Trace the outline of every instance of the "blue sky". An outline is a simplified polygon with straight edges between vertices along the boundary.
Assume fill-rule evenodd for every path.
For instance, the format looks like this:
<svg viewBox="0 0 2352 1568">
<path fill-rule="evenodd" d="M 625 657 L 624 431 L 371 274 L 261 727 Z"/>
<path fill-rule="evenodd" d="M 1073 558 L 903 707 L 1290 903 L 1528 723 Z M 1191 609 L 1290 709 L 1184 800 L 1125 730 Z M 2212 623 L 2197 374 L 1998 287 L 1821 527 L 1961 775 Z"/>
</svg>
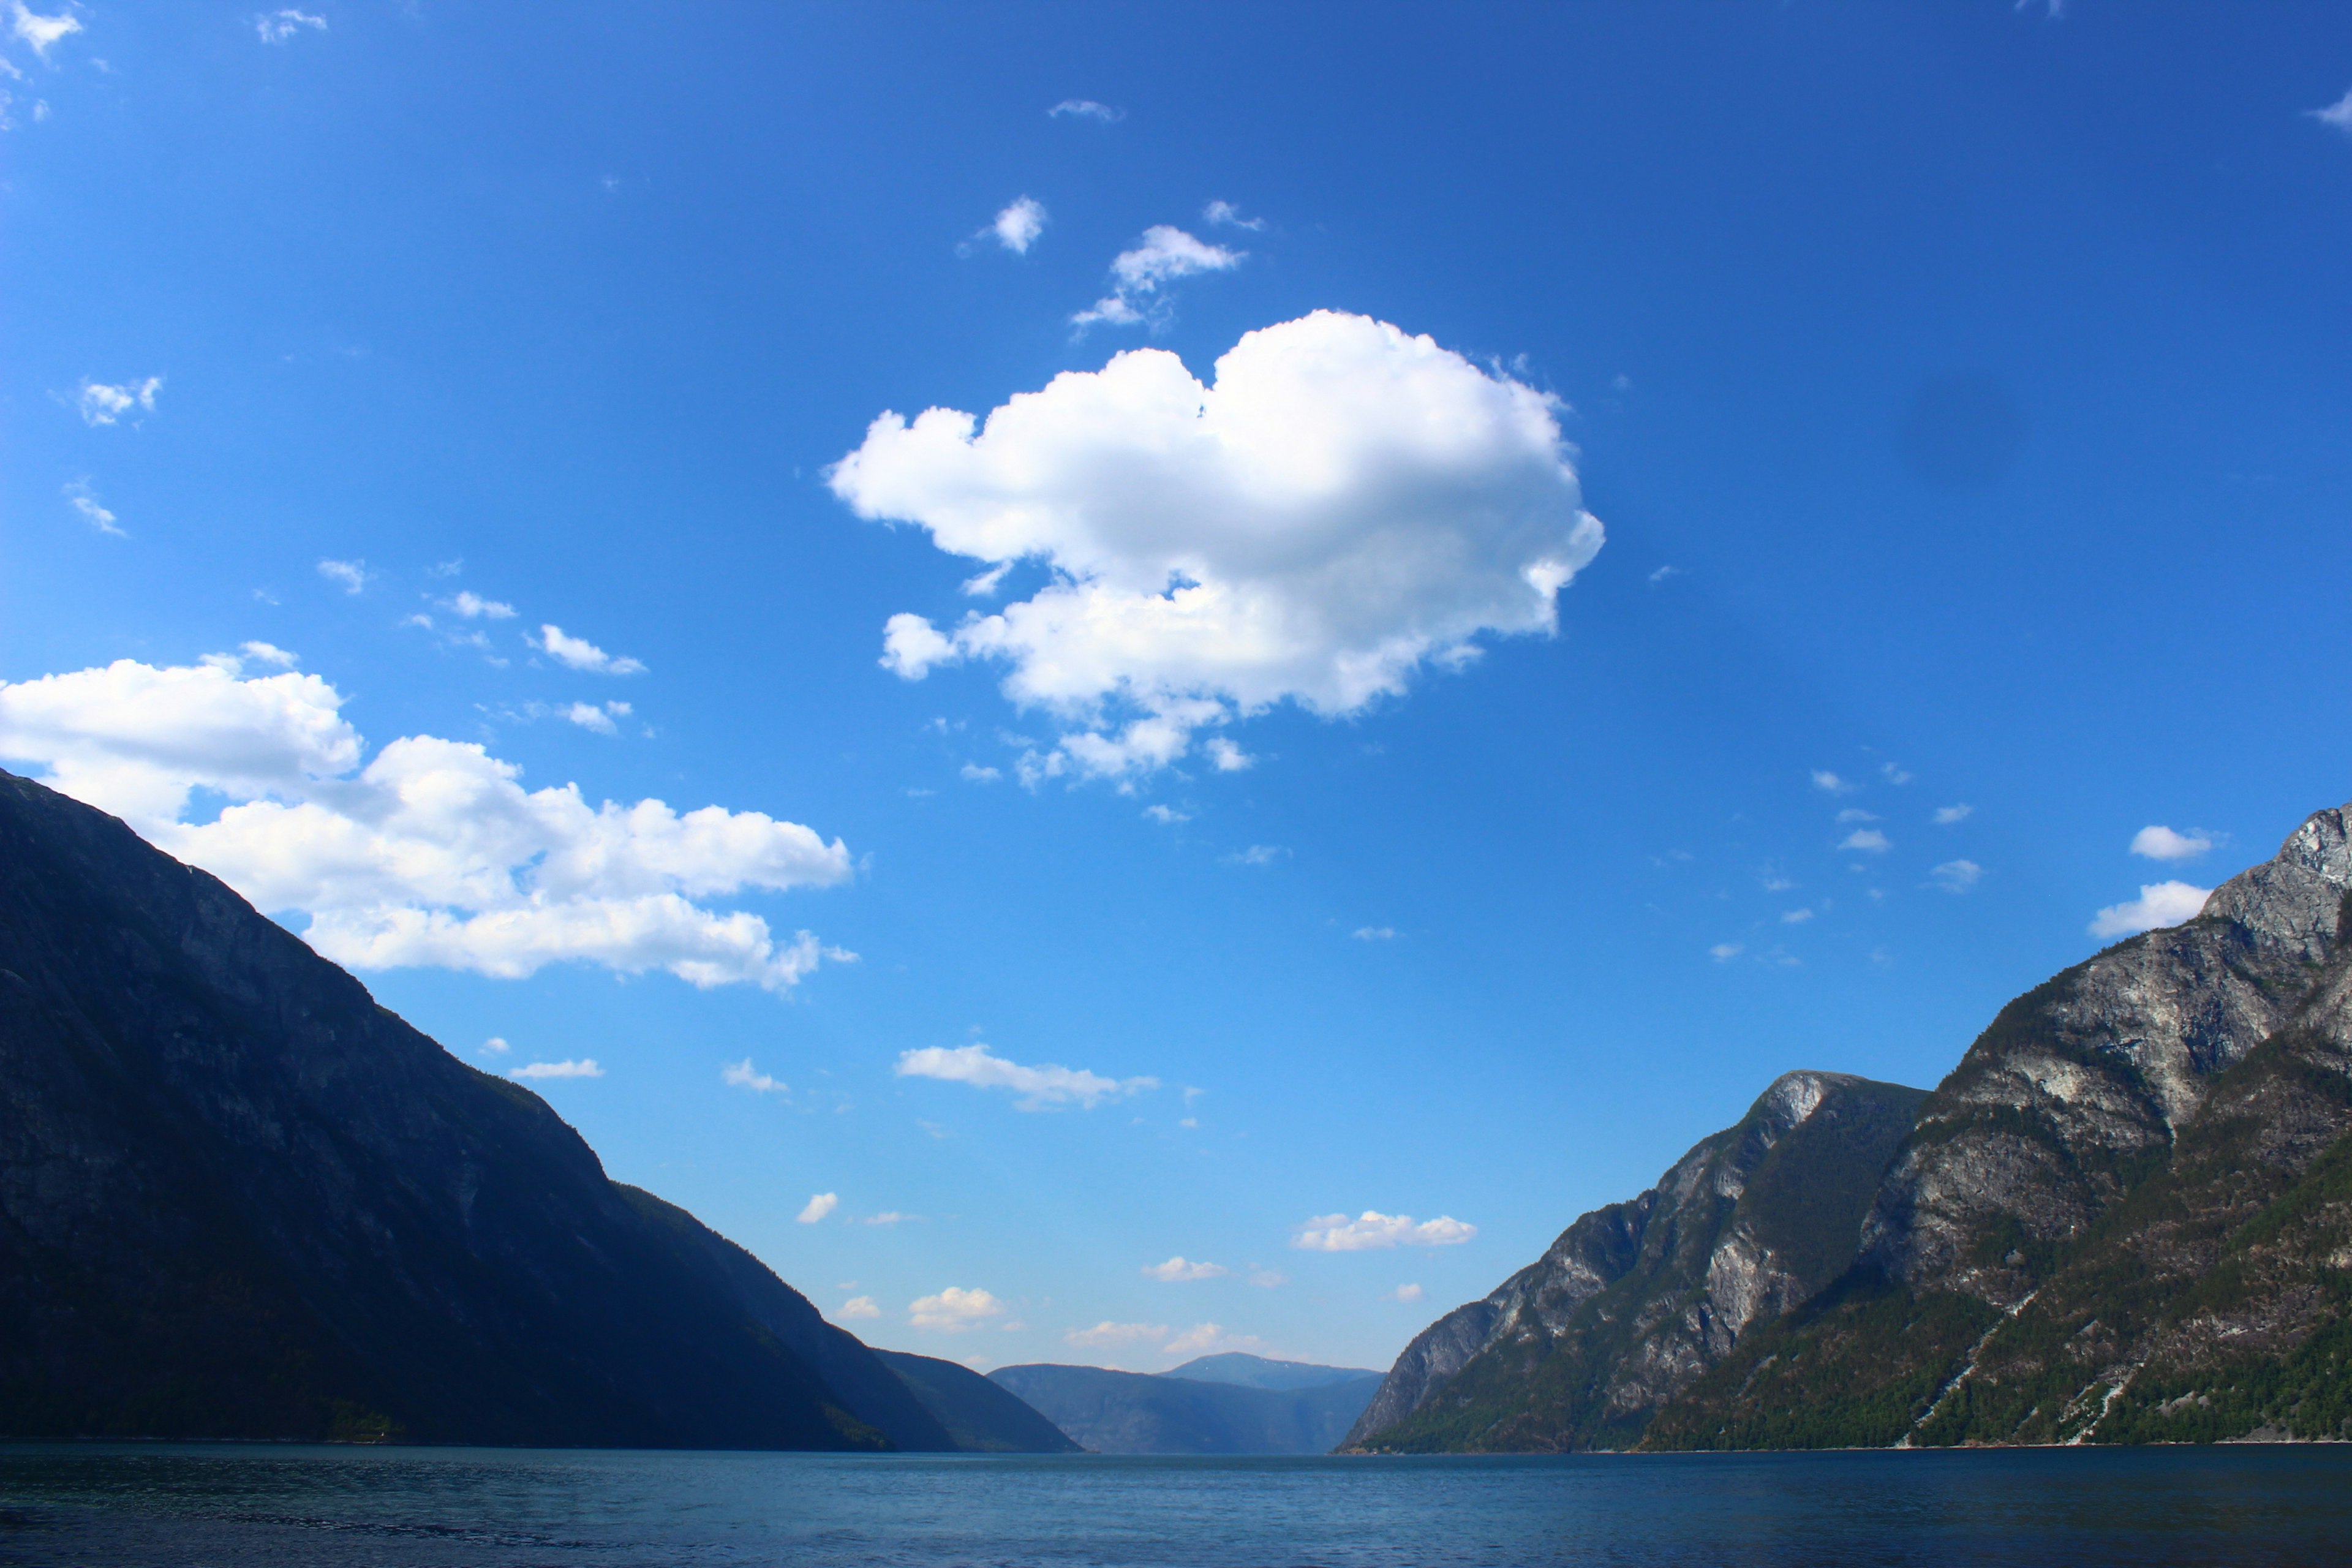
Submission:
<svg viewBox="0 0 2352 1568">
<path fill-rule="evenodd" d="M 1630 1195 L 1791 1067 L 1933 1084 L 2001 1002 L 2140 920 L 2170 919 L 2352 785 L 2343 722 L 2352 108 L 2352 23 L 2333 8 L 2067 5 L 1437 7 L 483 6 L 10 6 L 0 193 L 0 760 L 95 800 L 227 878 L 487 1071 L 593 1061 L 598 1075 L 530 1079 L 624 1178 L 692 1207 L 872 1342 L 965 1359 L 1161 1364 L 1210 1347 L 1381 1366 L 1436 1312 L 1490 1289 L 1586 1207 Z"/>
</svg>

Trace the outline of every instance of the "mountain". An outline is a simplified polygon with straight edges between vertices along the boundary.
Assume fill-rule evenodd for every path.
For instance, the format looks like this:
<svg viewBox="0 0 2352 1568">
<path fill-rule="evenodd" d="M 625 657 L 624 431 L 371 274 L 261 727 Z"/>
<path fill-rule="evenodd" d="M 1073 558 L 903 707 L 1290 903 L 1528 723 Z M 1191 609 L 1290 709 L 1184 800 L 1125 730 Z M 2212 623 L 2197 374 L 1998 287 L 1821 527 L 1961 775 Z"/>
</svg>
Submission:
<svg viewBox="0 0 2352 1568">
<path fill-rule="evenodd" d="M 2123 942 L 2009 1004 L 1935 1093 L 1874 1202 L 1857 1266 L 1837 1288 L 1728 1360 L 1651 1429 L 1650 1447 L 1675 1447 L 2223 1439 L 2241 1436 L 2352 1436 L 2352 956 L 2345 942 L 2352 850 L 2346 807 L 2314 815 L 2272 858 L 2221 885 L 2195 921 Z"/>
<path fill-rule="evenodd" d="M 1242 1352 L 1225 1352 L 1195 1358 L 1157 1375 L 1194 1381 L 1275 1390 L 1298 1390 L 1381 1376 L 1372 1369 L 1347 1368 L 1268 1359 Z"/>
<path fill-rule="evenodd" d="M 1789 1092 L 1829 1075 L 1781 1079 L 1742 1125 L 1697 1147 L 1649 1194 L 1580 1218 L 1538 1265 L 1433 1325 L 1408 1347 L 1348 1441 L 1360 1449 L 1740 1448 L 2352 1437 L 2352 806 L 2315 813 L 2268 860 L 2223 883 L 2194 921 L 2126 940 L 2005 1005 L 1932 1095 L 1864 1084 L 1876 1106 L 1816 1149 L 1803 1142 L 1832 1098 L 1801 1114 Z M 1783 1203 L 1804 1211 L 1793 1229 L 1766 1215 Z"/>
<path fill-rule="evenodd" d="M 1064 1453 L 1082 1451 L 1080 1447 L 1051 1421 L 1005 1388 L 960 1363 L 911 1353 L 876 1349 L 873 1353 L 905 1382 L 961 1449 L 970 1452 Z"/>
<path fill-rule="evenodd" d="M 1283 1390 L 1090 1367 L 1041 1363 L 998 1368 L 989 1378 L 1037 1409 L 1087 1449 L 1108 1454 L 1294 1454 L 1327 1452 L 1340 1439 L 1380 1383 L 1380 1373 L 1368 1373 L 1344 1382 Z"/>
<path fill-rule="evenodd" d="M 951 1450 L 957 1444 L 900 1378 L 748 1253 L 651 1194 L 609 1180 L 586 1143 L 533 1093 L 459 1062 L 216 880 L 150 847 L 119 821 L 23 779 L 0 773 L 0 1436 L 405 1438 L 474 1444 Z"/>
<path fill-rule="evenodd" d="M 1837 1074 L 1793 1071 L 1774 1081 L 1739 1122 L 1700 1142 L 1639 1197 L 1581 1215 L 1541 1258 L 1485 1298 L 1450 1311 L 1409 1344 L 1343 1442 L 1356 1452 L 1549 1451 L 1631 1447 L 1659 1407 L 1727 1353 L 1746 1331 L 1800 1304 L 1843 1274 L 1858 1252 L 1857 1234 L 1888 1163 L 1910 1128 L 1926 1091 Z"/>
</svg>

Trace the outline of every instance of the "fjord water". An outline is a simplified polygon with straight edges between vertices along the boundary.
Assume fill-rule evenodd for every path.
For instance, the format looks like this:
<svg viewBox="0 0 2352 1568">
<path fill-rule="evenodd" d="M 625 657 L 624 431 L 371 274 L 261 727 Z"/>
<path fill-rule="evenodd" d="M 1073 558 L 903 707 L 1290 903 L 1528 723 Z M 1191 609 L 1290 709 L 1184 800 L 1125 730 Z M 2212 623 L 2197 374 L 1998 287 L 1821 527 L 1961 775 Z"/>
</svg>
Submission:
<svg viewBox="0 0 2352 1568">
<path fill-rule="evenodd" d="M 0 1448 L 0 1563 L 121 1567 L 474 1564 L 1143 1565 L 1223 1565 L 1815 1564 L 2279 1564 L 2341 1561 L 2352 1553 L 2352 1447 L 2298 1447 L 1656 1456 L 1235 1458 L 959 1457 L 205 1446 L 21 1446 Z"/>
</svg>

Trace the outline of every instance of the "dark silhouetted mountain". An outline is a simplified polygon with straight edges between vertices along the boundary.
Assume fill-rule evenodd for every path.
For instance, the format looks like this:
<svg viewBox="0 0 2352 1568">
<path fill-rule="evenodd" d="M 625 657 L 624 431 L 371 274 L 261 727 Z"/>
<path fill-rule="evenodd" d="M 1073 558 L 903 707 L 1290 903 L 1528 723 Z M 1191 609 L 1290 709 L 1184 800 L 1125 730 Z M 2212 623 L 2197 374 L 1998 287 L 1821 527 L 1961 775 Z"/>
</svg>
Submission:
<svg viewBox="0 0 2352 1568">
<path fill-rule="evenodd" d="M 998 1368 L 989 1377 L 1042 1412 L 1065 1432 L 1093 1452 L 1136 1454 L 1293 1454 L 1327 1452 L 1340 1439 L 1380 1383 L 1379 1373 L 1366 1373 L 1349 1381 L 1293 1389 L 1271 1389 L 1087 1367 L 1043 1363 Z"/>
<path fill-rule="evenodd" d="M 1195 1358 L 1158 1375 L 1168 1377 L 1274 1390 L 1306 1389 L 1381 1376 L 1377 1370 L 1337 1367 L 1264 1358 L 1242 1352 L 1224 1352 Z"/>
<path fill-rule="evenodd" d="M 150 847 L 119 821 L 25 780 L 0 773 L 0 1434 L 9 1436 L 366 1437 L 493 1444 L 952 1449 L 949 1435 L 898 1377 L 754 1258 L 669 1204 L 608 1179 L 588 1146 L 535 1094 L 459 1062 L 216 880 Z"/>
<path fill-rule="evenodd" d="M 1409 1344 L 1346 1440 L 1350 1447 L 1385 1451 L 1551 1451 L 1631 1446 L 1656 1410 L 1727 1354 L 1752 1325 L 1770 1321 L 1838 1278 L 1856 1257 L 1861 1220 L 1926 1091 L 1835 1074 L 1796 1071 L 1776 1080 L 1739 1122 L 1693 1147 L 1649 1192 L 1580 1217 L 1540 1258 L 1484 1299 L 1451 1311 Z"/>
<path fill-rule="evenodd" d="M 1081 1446 L 1044 1415 L 1004 1387 L 958 1363 L 911 1353 L 876 1349 L 873 1353 L 901 1378 L 961 1448 L 969 1452 L 1063 1453 L 1081 1451 Z"/>
</svg>

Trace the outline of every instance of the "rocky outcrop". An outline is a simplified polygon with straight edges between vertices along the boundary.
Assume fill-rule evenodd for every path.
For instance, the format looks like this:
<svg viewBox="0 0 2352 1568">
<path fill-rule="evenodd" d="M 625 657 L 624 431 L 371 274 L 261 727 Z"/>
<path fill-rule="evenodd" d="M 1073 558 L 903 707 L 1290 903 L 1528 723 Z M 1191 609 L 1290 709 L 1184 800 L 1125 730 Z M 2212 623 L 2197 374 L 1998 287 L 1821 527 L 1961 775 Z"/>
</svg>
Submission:
<svg viewBox="0 0 2352 1568">
<path fill-rule="evenodd" d="M 2223 884 L 2196 921 L 2122 942 L 2009 1005 L 1930 1100 L 1872 1207 L 1862 1259 L 1832 1290 L 1749 1341 L 1657 1418 L 1645 1437 L 1651 1447 L 1724 1447 L 2218 1439 L 2352 1434 L 2352 953 L 2341 941 L 2352 865 L 2344 809 L 2315 815 L 2268 861 Z"/>
<path fill-rule="evenodd" d="M 1924 1091 L 1835 1074 L 1794 1071 L 1775 1080 L 1739 1123 L 1696 1145 L 1647 1193 L 1580 1216 L 1541 1258 L 1483 1300 L 1451 1311 L 1409 1344 L 1343 1445 L 1350 1449 L 1384 1451 L 1555 1450 L 1625 1446 L 1637 1439 L 1652 1413 L 1728 1352 L 1752 1324 L 1775 1319 L 1835 1279 L 1854 1258 L 1860 1220 L 1893 1152 L 1909 1129 Z"/>
<path fill-rule="evenodd" d="M 543 1445 L 949 1449 L 956 1446 L 903 1382 L 751 1256 L 652 1195 L 609 1181 L 589 1147 L 533 1093 L 459 1062 L 216 880 L 150 848 L 120 822 L 26 781 L 0 773 L 0 1436 L 337 1437 Z"/>
</svg>

